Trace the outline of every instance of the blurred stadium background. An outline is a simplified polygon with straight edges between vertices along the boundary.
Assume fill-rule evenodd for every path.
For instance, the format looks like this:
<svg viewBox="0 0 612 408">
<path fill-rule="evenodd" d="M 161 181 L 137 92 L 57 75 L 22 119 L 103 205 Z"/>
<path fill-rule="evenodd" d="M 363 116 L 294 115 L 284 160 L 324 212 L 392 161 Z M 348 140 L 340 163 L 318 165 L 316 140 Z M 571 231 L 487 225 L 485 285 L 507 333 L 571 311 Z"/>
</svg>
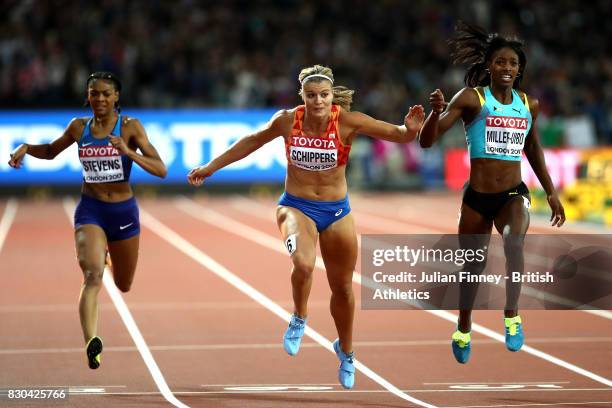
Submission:
<svg viewBox="0 0 612 408">
<path fill-rule="evenodd" d="M 353 109 L 399 124 L 410 104 L 426 104 L 429 93 L 439 86 L 448 99 L 461 88 L 465 67 L 451 66 L 447 42 L 458 19 L 477 23 L 491 31 L 516 35 L 525 40 L 528 62 L 522 88 L 540 100 L 541 110 L 538 125 L 551 177 L 562 192 L 568 218 L 612 225 L 612 41 L 612 25 L 605 23 L 612 15 L 612 2 L 604 0 L 580 1 L 475 0 L 438 2 L 389 0 L 375 1 L 168 1 L 65 1 L 7 0 L 0 2 L 0 187 L 3 194 L 25 193 L 40 196 L 68 189 L 76 193 L 81 179 L 77 153 L 71 149 L 49 163 L 27 157 L 23 170 L 13 171 L 7 165 L 10 151 L 20 143 L 45 143 L 57 137 L 72 117 L 89 115 L 83 104 L 87 74 L 104 69 L 118 74 L 123 81 L 122 112 L 139 118 L 170 169 L 169 176 L 160 187 L 155 179 L 136 169 L 132 179 L 150 194 L 183 188 L 187 170 L 219 153 L 239 137 L 263 125 L 275 110 L 299 105 L 297 75 L 302 67 L 319 63 L 333 68 L 337 83 L 356 90 Z M 398 145 L 361 138 L 354 144 L 348 171 L 351 189 L 402 191 L 426 189 L 460 189 L 467 177 L 469 164 L 462 127 L 457 125 L 436 147 L 424 151 L 416 144 Z M 257 153 L 212 177 L 210 190 L 247 188 L 253 191 L 280 191 L 286 163 L 280 139 Z M 522 172 L 533 193 L 535 211 L 548 212 L 547 202 L 525 160 Z"/>
</svg>

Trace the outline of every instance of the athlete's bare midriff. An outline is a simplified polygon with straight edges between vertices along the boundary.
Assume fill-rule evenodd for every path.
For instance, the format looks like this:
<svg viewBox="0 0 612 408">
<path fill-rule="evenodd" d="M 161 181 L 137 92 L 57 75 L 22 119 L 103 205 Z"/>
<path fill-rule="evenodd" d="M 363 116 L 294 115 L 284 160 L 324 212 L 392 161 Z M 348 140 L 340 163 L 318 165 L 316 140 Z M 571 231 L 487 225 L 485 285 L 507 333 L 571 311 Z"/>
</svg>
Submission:
<svg viewBox="0 0 612 408">
<path fill-rule="evenodd" d="M 347 186 L 345 174 L 345 166 L 323 171 L 312 171 L 304 170 L 288 165 L 285 183 L 285 188 L 286 192 L 294 196 L 311 200 L 322 201 L 337 201 L 343 199 L 347 194 Z"/>
<path fill-rule="evenodd" d="M 475 191 L 486 193 L 495 193 L 505 191 L 514 187 L 521 183 L 521 161 L 516 161 L 482 158 L 471 159 L 470 185 Z"/>
<path fill-rule="evenodd" d="M 118 183 L 82 183 L 82 193 L 86 195 L 105 202 L 119 202 L 127 200 L 133 196 L 133 192 L 128 182 L 122 182 Z"/>
<path fill-rule="evenodd" d="M 288 194 L 309 200 L 320 201 L 337 201 L 345 198 L 348 190 L 345 172 L 347 166 L 343 165 L 328 170 L 312 171 L 299 168 L 288 163 L 285 184 L 285 190 Z M 296 109 L 287 112 L 285 119 L 287 128 L 284 134 L 290 135 L 293 124 L 293 117 Z M 343 144 L 348 144 L 350 143 L 345 136 L 350 133 L 348 129 L 341 127 L 339 132 Z"/>
</svg>

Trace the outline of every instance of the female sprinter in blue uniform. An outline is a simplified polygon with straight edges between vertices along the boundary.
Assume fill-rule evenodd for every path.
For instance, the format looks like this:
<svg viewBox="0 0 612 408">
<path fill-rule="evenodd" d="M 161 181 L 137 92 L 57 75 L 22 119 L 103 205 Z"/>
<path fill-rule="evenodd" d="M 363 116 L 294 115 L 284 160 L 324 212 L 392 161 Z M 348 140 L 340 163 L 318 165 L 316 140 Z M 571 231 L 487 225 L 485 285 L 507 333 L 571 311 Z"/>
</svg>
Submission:
<svg viewBox="0 0 612 408">
<path fill-rule="evenodd" d="M 284 337 L 284 347 L 289 356 L 298 353 L 308 314 L 307 306 L 316 256 L 316 244 L 318 239 L 332 292 L 330 307 L 339 337 L 333 344 L 340 361 L 339 380 L 343 387 L 352 389 L 354 382 L 352 336 L 354 305 L 352 278 L 357 256 L 357 239 L 348 199 L 345 169 L 352 141 L 359 133 L 377 138 L 402 143 L 413 141 L 425 118 L 422 106 L 411 107 L 404 121 L 404 126 L 398 126 L 374 119 L 362 113 L 349 112 L 353 91 L 341 86 L 333 86 L 334 80 L 331 68 L 316 65 L 305 69 L 299 73 L 300 93 L 304 104 L 293 109 L 278 111 L 262 130 L 242 138 L 221 155 L 204 165 L 192 169 L 188 175 L 189 183 L 198 186 L 219 169 L 245 157 L 270 141 L 280 136 L 284 138 L 288 165 L 284 193 L 280 199 L 276 214 L 278 226 L 292 261 L 291 279 L 294 304 L 294 312 Z"/>
<path fill-rule="evenodd" d="M 546 193 L 552 213 L 552 225 L 560 227 L 565 221 L 564 210 L 547 171 L 535 124 L 539 109 L 539 102 L 518 89 L 527 63 L 522 42 L 487 33 L 482 28 L 464 23 L 459 24 L 456 37 L 449 42 L 454 48 L 454 62 L 471 64 L 465 77 L 466 87 L 457 93 L 446 107 L 442 92 L 438 89 L 430 95 L 431 112 L 423 125 L 419 138 L 421 147 L 429 147 L 459 119 L 463 120 L 471 163 L 469 182 L 464 192 L 459 221 L 459 233 L 464 241 L 484 236 L 484 240 L 477 245 L 487 245 L 493 225 L 503 237 L 508 271 L 524 271 L 523 242 L 528 228 L 530 199 L 527 187 L 521 180 L 521 158 L 524 153 Z M 505 328 L 507 349 L 518 352 L 524 341 L 521 317 L 517 314 L 520 285 L 506 285 Z M 455 358 L 462 364 L 468 361 L 471 349 L 471 309 L 469 301 L 460 308 L 458 326 L 452 337 L 452 347 Z M 480 265 L 472 268 L 471 272 L 478 272 Z"/>
<path fill-rule="evenodd" d="M 143 127 L 138 120 L 121 115 L 118 102 L 121 83 L 113 73 L 97 72 L 90 75 L 87 81 L 87 104 L 92 108 L 93 118 L 74 118 L 61 136 L 50 144 L 36 145 L 21 144 L 11 153 L 10 166 L 18 169 L 26 153 L 36 158 L 50 160 L 74 143 L 78 144 L 79 158 L 83 167 L 82 195 L 74 216 L 76 249 L 79 263 L 84 276 L 84 282 L 80 292 L 79 307 L 80 320 L 84 337 L 89 367 L 94 370 L 100 366 L 100 354 L 103 348 L 102 341 L 97 335 L 98 303 L 97 297 L 101 288 L 107 248 L 110 256 L 115 284 L 123 292 L 129 291 L 133 280 L 138 257 L 140 228 L 138 207 L 129 183 L 132 162 L 135 162 L 148 172 L 159 177 L 165 177 L 167 171 L 155 148 L 150 144 Z"/>
</svg>

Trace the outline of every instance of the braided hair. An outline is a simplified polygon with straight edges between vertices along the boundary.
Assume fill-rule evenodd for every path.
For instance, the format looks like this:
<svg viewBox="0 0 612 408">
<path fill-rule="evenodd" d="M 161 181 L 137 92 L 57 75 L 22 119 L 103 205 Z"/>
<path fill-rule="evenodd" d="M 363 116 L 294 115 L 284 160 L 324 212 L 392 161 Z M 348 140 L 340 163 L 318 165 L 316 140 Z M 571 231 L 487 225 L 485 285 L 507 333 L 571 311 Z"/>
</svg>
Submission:
<svg viewBox="0 0 612 408">
<path fill-rule="evenodd" d="M 526 58 L 523 48 L 523 42 L 515 37 L 504 37 L 496 33 L 488 33 L 481 27 L 461 21 L 459 21 L 455 29 L 456 35 L 448 41 L 452 51 L 451 55 L 454 64 L 468 64 L 470 65 L 464 79 L 464 83 L 469 87 L 485 86 L 490 84 L 490 74 L 487 69 L 487 66 L 495 52 L 503 48 L 509 48 L 515 51 L 519 59 L 519 69 L 518 74 L 513 83 L 513 88 L 519 88 L 520 84 L 526 65 Z"/>
</svg>

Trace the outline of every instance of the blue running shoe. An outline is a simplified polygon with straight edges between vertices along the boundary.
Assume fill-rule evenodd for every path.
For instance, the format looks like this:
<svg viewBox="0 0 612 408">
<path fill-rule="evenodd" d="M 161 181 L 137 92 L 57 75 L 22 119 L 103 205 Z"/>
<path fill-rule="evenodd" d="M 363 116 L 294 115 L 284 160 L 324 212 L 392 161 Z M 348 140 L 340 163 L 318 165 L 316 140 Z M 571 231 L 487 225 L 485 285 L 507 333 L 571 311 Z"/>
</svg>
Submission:
<svg viewBox="0 0 612 408">
<path fill-rule="evenodd" d="M 289 323 L 289 325 L 284 335 L 284 339 L 283 343 L 285 351 L 292 356 L 297 354 L 299 350 L 301 342 L 301 339 L 304 333 L 306 321 L 306 318 L 303 319 L 294 314 L 293 314 Z"/>
<path fill-rule="evenodd" d="M 346 389 L 351 389 L 354 385 L 354 378 L 355 368 L 353 362 L 353 351 L 348 354 L 344 353 L 341 348 L 339 339 L 336 339 L 333 343 L 333 347 L 340 361 L 339 372 L 338 376 L 340 384 Z"/>
<path fill-rule="evenodd" d="M 453 354 L 458 363 L 464 364 L 468 362 L 470 356 L 471 348 L 471 332 L 466 333 L 456 330 L 452 335 L 452 348 Z"/>
<path fill-rule="evenodd" d="M 504 318 L 505 324 L 505 342 L 507 349 L 513 352 L 519 351 L 524 343 L 524 336 L 522 328 L 522 322 L 521 317 L 518 315 L 512 318 Z"/>
</svg>

